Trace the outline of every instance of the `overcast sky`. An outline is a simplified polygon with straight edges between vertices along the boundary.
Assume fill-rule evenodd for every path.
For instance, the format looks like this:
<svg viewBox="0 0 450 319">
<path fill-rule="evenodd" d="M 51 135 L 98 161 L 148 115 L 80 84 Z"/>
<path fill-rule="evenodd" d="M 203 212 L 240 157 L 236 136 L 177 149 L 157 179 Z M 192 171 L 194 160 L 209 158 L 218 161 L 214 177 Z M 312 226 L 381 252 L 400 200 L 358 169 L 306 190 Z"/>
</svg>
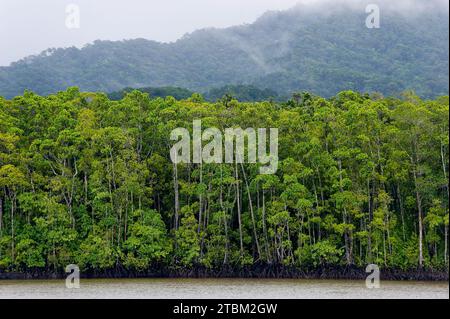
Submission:
<svg viewBox="0 0 450 319">
<path fill-rule="evenodd" d="M 50 47 L 64 47 L 75 45 L 79 47 L 96 39 L 109 40 L 117 40 L 135 38 L 144 38 L 167 42 L 174 41 L 186 33 L 205 27 L 225 27 L 245 23 L 250 23 L 267 10 L 280 10 L 289 8 L 295 5 L 299 0 L 0 0 L 0 65 L 5 65 L 31 54 L 36 54 Z M 80 11 L 80 29 L 66 29 L 66 6 L 70 4 L 78 4 Z"/>
<path fill-rule="evenodd" d="M 341 2 L 352 2 L 360 5 L 362 1 L 368 1 L 377 3 L 384 2 L 384 7 L 395 6 L 403 11 L 408 7 L 417 12 L 423 11 L 423 4 L 434 6 L 445 3 L 448 11 L 448 0 L 339 0 L 278 0 L 0 0 L 0 67 L 29 55 L 39 53 L 47 48 L 75 46 L 80 47 L 97 39 L 106 40 L 115 40 L 143 38 L 166 42 L 175 41 L 186 33 L 205 27 L 224 27 L 254 22 L 260 15 L 269 10 L 284 10 L 294 6 L 300 2 L 309 7 L 319 6 L 332 7 L 327 2 L 337 5 Z M 67 15 L 66 10 L 69 4 L 77 4 L 80 11 L 80 28 L 66 28 Z"/>
</svg>

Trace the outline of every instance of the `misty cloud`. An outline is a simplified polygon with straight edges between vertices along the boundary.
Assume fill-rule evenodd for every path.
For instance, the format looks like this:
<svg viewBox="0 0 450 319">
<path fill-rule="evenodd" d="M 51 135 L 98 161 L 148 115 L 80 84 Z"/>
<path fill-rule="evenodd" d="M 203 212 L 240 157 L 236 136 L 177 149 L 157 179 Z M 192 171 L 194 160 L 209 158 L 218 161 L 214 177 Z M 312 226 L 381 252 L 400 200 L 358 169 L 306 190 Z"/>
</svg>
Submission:
<svg viewBox="0 0 450 319">
<path fill-rule="evenodd" d="M 296 6 L 300 10 L 325 14 L 341 10 L 363 10 L 368 3 L 380 4 L 381 9 L 401 14 L 417 14 L 430 9 L 448 10 L 448 2 L 444 0 L 399 0 L 395 1 L 383 0 L 337 0 L 234 0 L 154 0 L 150 1 L 134 0 L 123 1 L 115 0 L 42 0 L 38 1 L 22 0 L 1 0 L 0 5 L 0 65 L 5 65 L 29 55 L 37 54 L 49 48 L 76 46 L 81 47 L 98 39 L 105 40 L 117 40 L 143 38 L 164 42 L 175 41 L 187 33 L 206 27 L 221 28 L 253 22 L 267 10 L 283 10 Z M 79 5 L 81 25 L 80 29 L 69 29 L 65 26 L 66 14 L 66 6 L 71 3 Z M 269 68 L 263 58 L 261 52 L 257 52 L 242 43 L 242 48 L 264 69 Z M 230 39 L 235 42 L 240 39 Z"/>
</svg>

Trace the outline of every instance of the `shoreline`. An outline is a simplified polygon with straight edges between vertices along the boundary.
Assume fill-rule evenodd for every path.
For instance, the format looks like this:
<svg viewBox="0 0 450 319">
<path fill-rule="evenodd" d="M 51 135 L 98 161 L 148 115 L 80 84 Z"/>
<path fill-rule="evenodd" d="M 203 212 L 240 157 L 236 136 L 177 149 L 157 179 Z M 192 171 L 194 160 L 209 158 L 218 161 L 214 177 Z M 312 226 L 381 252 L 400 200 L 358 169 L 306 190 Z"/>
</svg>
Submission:
<svg viewBox="0 0 450 319">
<path fill-rule="evenodd" d="M 257 267 L 246 267 L 238 269 L 229 268 L 215 269 L 207 269 L 202 267 L 198 267 L 190 269 L 170 269 L 166 268 L 154 269 L 150 269 L 147 271 L 131 271 L 123 269 L 113 269 L 101 271 L 93 271 L 81 272 L 80 278 L 85 279 L 137 279 L 156 278 L 161 279 L 166 278 L 191 279 L 306 279 L 317 280 L 321 279 L 326 280 L 365 280 L 369 274 L 365 272 L 365 268 L 353 266 L 345 267 L 331 267 L 312 269 L 302 269 L 290 267 L 274 266 L 262 266 Z M 407 271 L 403 270 L 386 268 L 380 270 L 380 279 L 387 281 L 420 281 L 449 282 L 449 271 L 426 269 L 416 269 Z M 0 280 L 26 280 L 65 279 L 68 274 L 63 272 L 58 272 L 38 270 L 23 272 L 4 272 L 0 271 Z"/>
</svg>

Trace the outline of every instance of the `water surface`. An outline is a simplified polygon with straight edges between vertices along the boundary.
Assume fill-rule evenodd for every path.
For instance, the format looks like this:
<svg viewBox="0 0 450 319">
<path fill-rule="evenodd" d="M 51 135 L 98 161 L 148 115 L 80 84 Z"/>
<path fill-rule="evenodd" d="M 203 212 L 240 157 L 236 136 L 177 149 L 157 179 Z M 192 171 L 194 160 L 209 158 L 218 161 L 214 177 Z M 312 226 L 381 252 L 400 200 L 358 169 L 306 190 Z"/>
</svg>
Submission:
<svg viewBox="0 0 450 319">
<path fill-rule="evenodd" d="M 0 299 L 9 298 L 38 298 L 77 299 L 81 298 L 96 299 L 114 298 L 125 299 L 131 298 L 136 299 L 230 299 L 316 299 L 320 298 L 329 299 L 395 299 L 399 298 L 414 299 L 449 299 L 449 282 L 406 282 L 382 281 L 380 289 L 367 289 L 364 281 L 283 279 L 142 279 L 81 279 L 80 289 L 67 289 L 64 280 L 0 280 Z"/>
</svg>

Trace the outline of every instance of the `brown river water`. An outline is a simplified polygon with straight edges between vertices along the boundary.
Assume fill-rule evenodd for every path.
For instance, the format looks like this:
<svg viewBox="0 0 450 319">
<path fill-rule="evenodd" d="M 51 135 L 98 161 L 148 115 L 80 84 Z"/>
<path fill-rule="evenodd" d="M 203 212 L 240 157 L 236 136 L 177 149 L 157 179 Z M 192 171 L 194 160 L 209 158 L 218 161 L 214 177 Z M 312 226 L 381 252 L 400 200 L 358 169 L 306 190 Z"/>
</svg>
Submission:
<svg viewBox="0 0 450 319">
<path fill-rule="evenodd" d="M 379 289 L 366 289 L 365 281 L 339 280 L 265 279 L 81 279 L 79 289 L 70 289 L 66 288 L 65 280 L 0 280 L 0 299 L 32 298 L 47 299 L 106 299 L 110 298 L 121 299 L 449 299 L 449 282 L 406 282 L 382 281 Z"/>
</svg>

